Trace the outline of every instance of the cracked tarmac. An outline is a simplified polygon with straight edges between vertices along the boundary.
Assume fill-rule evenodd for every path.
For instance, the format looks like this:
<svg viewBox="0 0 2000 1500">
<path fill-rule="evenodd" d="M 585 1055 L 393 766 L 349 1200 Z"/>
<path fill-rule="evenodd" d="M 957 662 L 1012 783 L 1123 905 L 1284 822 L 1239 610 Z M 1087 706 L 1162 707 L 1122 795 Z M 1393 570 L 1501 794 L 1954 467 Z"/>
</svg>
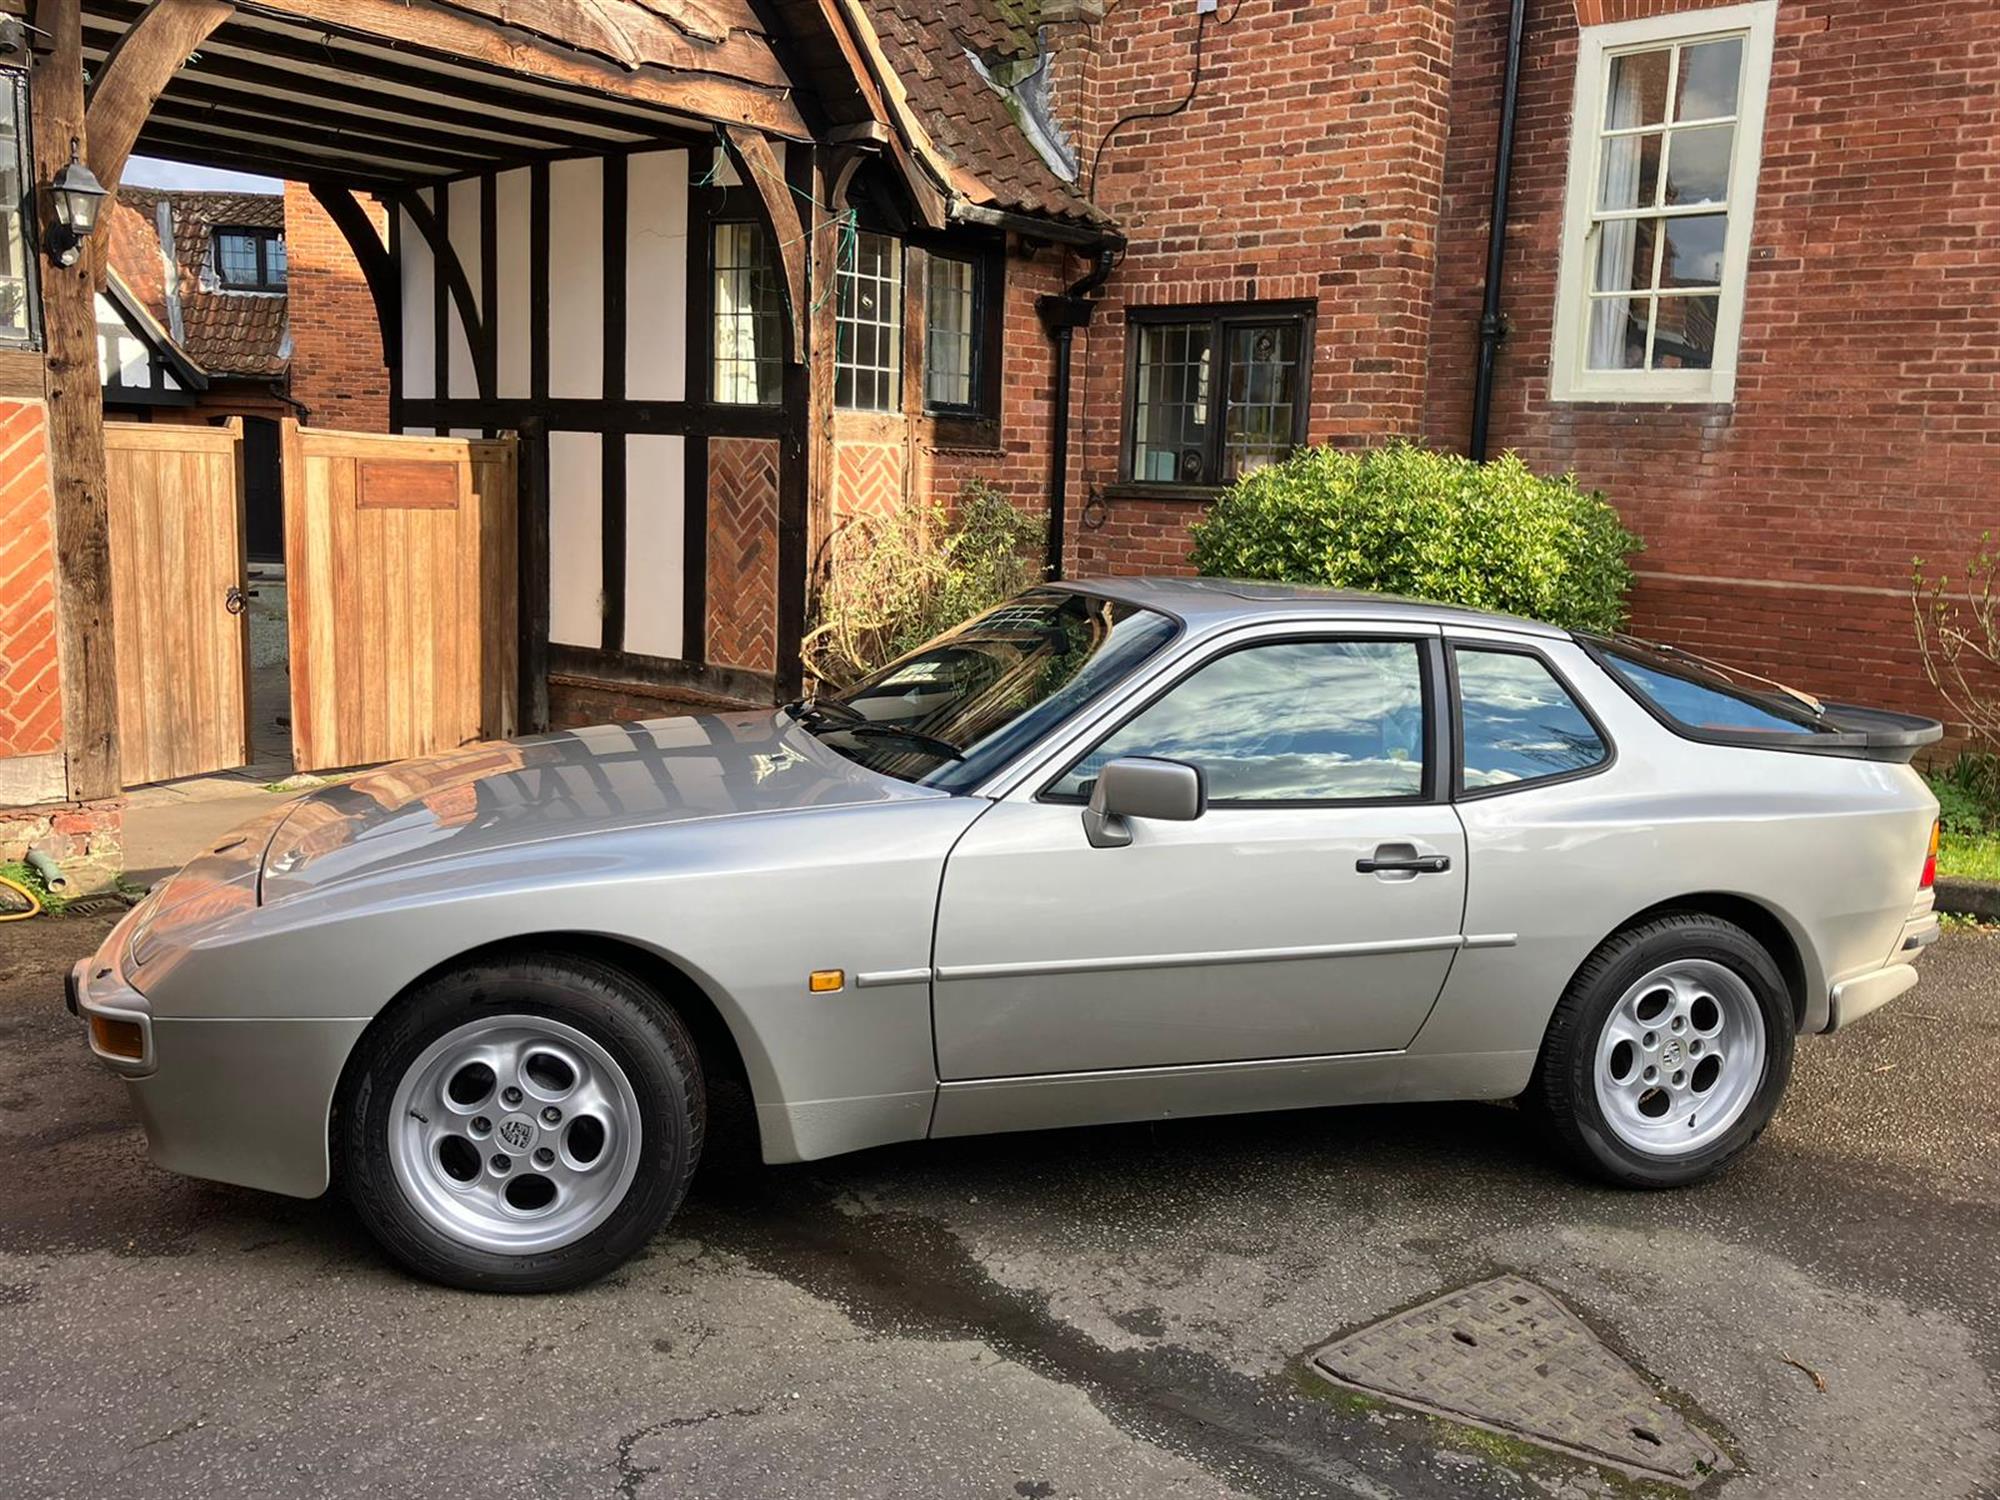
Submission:
<svg viewBox="0 0 2000 1500">
<path fill-rule="evenodd" d="M 1342 1395 L 1304 1373 L 1304 1351 L 1451 1288 L 1510 1270 L 1544 1284 L 1727 1442 L 1738 1469 L 1703 1491 L 1738 1497 L 2000 1497 L 2000 1090 L 2000 938 L 1953 934 L 1927 959 L 1920 989 L 1848 1034 L 1805 1042 L 1791 1097 L 1758 1151 L 1718 1182 L 1685 1192 L 1639 1196 L 1580 1183 L 1549 1162 L 1511 1109 L 1479 1106 L 1368 1108 L 933 1143 L 772 1170 L 726 1145 L 705 1165 L 685 1214 L 641 1259 L 598 1287 L 543 1300 L 476 1297 L 415 1283 L 389 1267 L 338 1200 L 305 1203 L 176 1178 L 150 1167 L 120 1086 L 93 1064 L 58 999 L 61 968 L 97 942 L 103 923 L 43 920 L 0 932 L 0 1496 L 19 1497 L 346 1495 L 701 1496 L 1592 1496 L 1630 1492 L 1616 1475 Z"/>
</svg>

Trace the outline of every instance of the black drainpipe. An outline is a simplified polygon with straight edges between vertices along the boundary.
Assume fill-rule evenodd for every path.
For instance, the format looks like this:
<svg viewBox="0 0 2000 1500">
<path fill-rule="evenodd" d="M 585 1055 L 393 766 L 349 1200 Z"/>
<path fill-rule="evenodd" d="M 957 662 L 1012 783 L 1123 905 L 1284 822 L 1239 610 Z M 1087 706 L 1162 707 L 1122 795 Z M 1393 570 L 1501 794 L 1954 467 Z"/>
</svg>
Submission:
<svg viewBox="0 0 2000 1500">
<path fill-rule="evenodd" d="M 1102 286 L 1116 263 L 1117 255 L 1113 247 L 1099 247 L 1092 269 L 1059 295 L 1045 295 L 1037 299 L 1037 313 L 1056 343 L 1056 372 L 1052 442 L 1052 466 L 1045 574 L 1050 580 L 1061 577 L 1065 529 L 1071 376 L 1074 330 L 1090 324 L 1094 306 L 1089 296 Z"/>
<path fill-rule="evenodd" d="M 1498 142 L 1489 219 L 1489 238 L 1483 306 L 1479 324 L 1479 344 L 1469 454 L 1476 461 L 1486 460 L 1496 352 L 1504 331 L 1500 305 L 1500 288 L 1505 247 L 1509 182 L 1516 121 L 1519 75 L 1523 46 L 1525 0 L 1512 0 L 1506 56 Z"/>
</svg>

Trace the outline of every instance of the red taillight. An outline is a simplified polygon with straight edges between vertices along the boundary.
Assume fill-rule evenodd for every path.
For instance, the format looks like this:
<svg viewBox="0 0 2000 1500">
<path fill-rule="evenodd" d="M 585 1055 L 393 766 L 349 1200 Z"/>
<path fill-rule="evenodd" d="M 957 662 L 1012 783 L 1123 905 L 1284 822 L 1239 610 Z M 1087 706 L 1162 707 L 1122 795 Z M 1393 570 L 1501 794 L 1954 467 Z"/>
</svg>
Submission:
<svg viewBox="0 0 2000 1500">
<path fill-rule="evenodd" d="M 1941 835 L 1941 823 L 1934 821 L 1928 843 L 1927 854 L 1923 865 L 1920 883 L 1920 890 L 1933 888 L 1935 882 Z"/>
</svg>

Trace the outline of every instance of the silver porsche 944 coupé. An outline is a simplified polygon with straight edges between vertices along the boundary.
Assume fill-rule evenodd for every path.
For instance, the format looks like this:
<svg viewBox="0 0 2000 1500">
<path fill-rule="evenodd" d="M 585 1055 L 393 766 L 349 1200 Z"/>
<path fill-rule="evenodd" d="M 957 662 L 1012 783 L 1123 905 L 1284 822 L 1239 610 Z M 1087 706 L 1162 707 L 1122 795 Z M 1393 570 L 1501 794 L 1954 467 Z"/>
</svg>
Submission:
<svg viewBox="0 0 2000 1500">
<path fill-rule="evenodd" d="M 96 1054 L 126 1078 L 157 1163 L 178 1171 L 299 1196 L 321 1194 L 335 1174 L 386 1249 L 420 1274 L 478 1289 L 549 1290 L 595 1277 L 637 1250 L 679 1207 L 704 1140 L 711 1084 L 746 1087 L 764 1160 L 789 1163 L 914 1138 L 1371 1101 L 1518 1098 L 1581 1168 L 1633 1187 L 1684 1185 L 1752 1144 L 1779 1105 L 1798 1035 L 1843 1027 L 1915 985 L 1914 959 L 1932 939 L 1936 803 L 1907 761 L 1940 733 L 1932 721 L 1816 702 L 1671 652 L 1473 612 L 1377 597 L 1203 581 L 1122 581 L 1043 587 L 970 621 L 850 690 L 782 709 L 589 728 L 389 767 L 277 807 L 154 889 L 69 981 Z"/>
</svg>

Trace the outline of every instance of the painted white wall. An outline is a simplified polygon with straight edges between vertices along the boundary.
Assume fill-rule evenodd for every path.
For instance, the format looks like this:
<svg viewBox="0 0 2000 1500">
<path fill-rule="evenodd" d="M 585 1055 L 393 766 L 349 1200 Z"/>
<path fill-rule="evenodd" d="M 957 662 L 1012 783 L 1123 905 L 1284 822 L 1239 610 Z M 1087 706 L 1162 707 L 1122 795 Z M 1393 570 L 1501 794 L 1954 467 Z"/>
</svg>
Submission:
<svg viewBox="0 0 2000 1500">
<path fill-rule="evenodd" d="M 476 177 L 449 184 L 447 230 L 451 244 L 468 281 L 476 308 L 482 296 L 481 236 L 480 231 L 482 184 Z M 470 341 L 455 299 L 451 299 L 448 333 L 447 393 L 454 398 L 478 398 L 478 377 Z"/>
<path fill-rule="evenodd" d="M 603 320 L 604 314 L 602 161 L 594 157 L 556 161 L 550 164 L 550 258 L 551 264 L 549 363 L 550 396 L 557 398 L 598 399 L 603 395 Z"/>
<path fill-rule="evenodd" d="M 684 530 L 685 482 L 684 438 L 679 435 L 634 434 L 627 439 L 626 497 L 627 533 L 624 647 L 630 652 L 678 659 L 683 653 L 683 606 L 685 586 Z"/>
<path fill-rule="evenodd" d="M 496 394 L 502 398 L 525 398 L 531 394 L 532 331 L 530 313 L 530 276 L 531 190 L 529 169 L 521 168 L 498 174 L 496 182 L 497 346 Z"/>
<path fill-rule="evenodd" d="M 627 333 L 627 394 L 630 399 L 677 401 L 685 399 L 689 246 L 688 209 L 689 154 L 684 151 L 639 153 L 629 158 L 626 281 Z"/>
<path fill-rule="evenodd" d="M 401 221 L 399 225 L 403 346 L 402 395 L 408 399 L 429 399 L 436 394 L 434 339 L 434 259 L 423 236 L 407 213 L 399 210 Z"/>
<path fill-rule="evenodd" d="M 553 642 L 595 648 L 602 644 L 602 437 L 595 433 L 552 432 L 549 438 L 550 638 Z"/>
</svg>

